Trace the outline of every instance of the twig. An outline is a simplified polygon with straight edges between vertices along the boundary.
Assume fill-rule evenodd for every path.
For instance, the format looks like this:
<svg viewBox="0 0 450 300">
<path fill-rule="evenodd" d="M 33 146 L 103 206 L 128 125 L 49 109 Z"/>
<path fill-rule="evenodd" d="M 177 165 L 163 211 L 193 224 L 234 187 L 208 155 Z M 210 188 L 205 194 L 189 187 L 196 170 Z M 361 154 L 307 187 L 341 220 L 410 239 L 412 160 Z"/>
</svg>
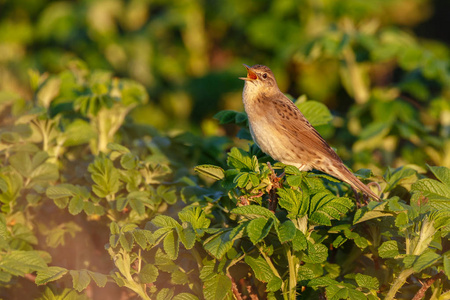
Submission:
<svg viewBox="0 0 450 300">
<path fill-rule="evenodd" d="M 232 290 L 234 295 L 237 300 L 243 300 L 242 297 L 234 280 L 231 276 L 232 275 L 228 274 L 227 275 L 230 279 L 232 283 Z"/>
<path fill-rule="evenodd" d="M 442 271 L 425 281 L 420 289 L 416 294 L 412 300 L 419 300 L 424 298 L 426 292 L 431 285 L 445 273 Z"/>
<path fill-rule="evenodd" d="M 280 177 L 277 176 L 275 172 L 270 163 L 268 161 L 267 165 L 271 172 L 269 176 L 272 186 L 269 192 L 269 210 L 275 213 L 278 203 L 278 195 L 275 191 L 282 186 L 281 179 L 284 175 L 284 173 L 280 175 Z"/>
</svg>

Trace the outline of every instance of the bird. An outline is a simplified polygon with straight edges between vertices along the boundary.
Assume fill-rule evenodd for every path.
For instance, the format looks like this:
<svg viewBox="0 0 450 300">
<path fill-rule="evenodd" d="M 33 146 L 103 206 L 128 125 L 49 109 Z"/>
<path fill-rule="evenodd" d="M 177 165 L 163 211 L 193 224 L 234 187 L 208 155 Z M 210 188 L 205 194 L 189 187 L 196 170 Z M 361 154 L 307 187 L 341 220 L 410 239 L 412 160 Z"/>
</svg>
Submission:
<svg viewBox="0 0 450 300">
<path fill-rule="evenodd" d="M 247 71 L 247 76 L 238 78 L 245 81 L 242 96 L 245 111 L 248 117 L 250 133 L 254 141 L 262 151 L 283 164 L 295 166 L 301 171 L 319 170 L 347 183 L 353 188 L 374 199 L 379 200 L 378 196 L 363 183 L 346 167 L 341 159 L 305 117 L 299 109 L 279 88 L 273 72 L 266 66 L 259 64 L 251 66 L 243 64 Z"/>
</svg>

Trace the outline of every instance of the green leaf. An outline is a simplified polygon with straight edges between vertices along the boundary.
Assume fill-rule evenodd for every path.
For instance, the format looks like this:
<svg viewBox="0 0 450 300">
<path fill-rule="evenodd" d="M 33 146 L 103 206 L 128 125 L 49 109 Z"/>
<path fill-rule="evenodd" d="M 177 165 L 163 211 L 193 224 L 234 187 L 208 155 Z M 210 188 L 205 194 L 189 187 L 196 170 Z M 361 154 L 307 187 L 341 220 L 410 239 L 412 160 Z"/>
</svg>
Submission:
<svg viewBox="0 0 450 300">
<path fill-rule="evenodd" d="M 73 288 L 79 292 L 80 292 L 87 288 L 91 280 L 91 279 L 87 271 L 88 270 L 70 270 L 70 272 L 69 272 L 72 277 Z"/>
<path fill-rule="evenodd" d="M 213 116 L 213 118 L 219 120 L 220 124 L 224 124 L 235 123 L 236 119 L 236 114 L 237 116 L 238 112 L 230 110 L 222 110 Z"/>
<path fill-rule="evenodd" d="M 274 215 L 271 211 L 266 208 L 256 205 L 246 205 L 248 206 L 243 206 L 235 208 L 231 211 L 231 213 L 245 216 L 248 218 L 256 218 L 263 217 L 267 219 L 269 218 L 274 219 L 275 219 Z"/>
<path fill-rule="evenodd" d="M 297 106 L 306 118 L 313 126 L 317 126 L 322 125 L 329 123 L 332 119 L 332 115 L 328 109 L 324 104 L 317 101 L 310 100 L 308 101 L 297 104 Z"/>
<path fill-rule="evenodd" d="M 391 212 L 385 211 L 388 202 L 379 202 L 373 201 L 368 204 L 370 205 L 364 206 L 362 207 L 357 210 L 354 216 L 353 224 L 356 224 L 364 222 L 373 219 L 386 216 L 390 216 L 394 215 Z"/>
<path fill-rule="evenodd" d="M 254 171 L 252 160 L 248 153 L 241 149 L 234 147 L 233 147 L 228 154 L 227 163 L 229 166 L 239 170 L 245 170 Z"/>
<path fill-rule="evenodd" d="M 159 215 L 152 219 L 151 224 L 152 222 L 155 226 L 163 228 L 175 228 L 180 225 L 179 224 L 179 223 L 172 218 L 168 216 L 163 215 Z"/>
<path fill-rule="evenodd" d="M 446 210 L 450 209 L 450 187 L 438 181 L 432 179 L 426 178 L 427 179 L 422 179 L 414 183 L 411 188 L 411 192 L 422 195 L 430 200 L 430 205 L 434 208 L 439 210 L 446 209 Z"/>
<path fill-rule="evenodd" d="M 174 232 L 173 230 L 168 233 L 164 239 L 163 244 L 164 250 L 169 257 L 170 258 L 174 260 L 178 257 L 179 245 L 178 236 L 175 231 Z"/>
<path fill-rule="evenodd" d="M 215 234 L 207 239 L 204 243 L 204 249 L 214 257 L 220 260 L 225 254 L 225 253 L 229 251 L 233 245 L 234 240 L 238 239 L 243 235 L 245 227 L 241 224 L 231 229 L 224 229 L 220 230 L 220 232 Z"/>
<path fill-rule="evenodd" d="M 8 273 L 0 271 L 0 282 L 3 283 L 7 283 L 11 280 L 12 276 L 10 273 Z"/>
<path fill-rule="evenodd" d="M 30 251 L 14 250 L 9 253 L 5 254 L 0 261 L 0 269 L 15 276 L 22 276 L 27 273 L 31 273 L 35 271 L 42 271 L 47 269 L 47 266 L 45 262 L 38 251 Z"/>
<path fill-rule="evenodd" d="M 178 213 L 178 215 L 181 221 L 190 223 L 194 229 L 202 229 L 207 228 L 210 226 L 211 220 L 208 219 L 206 215 L 204 210 L 200 207 L 196 206 L 188 206 Z"/>
<path fill-rule="evenodd" d="M 90 276 L 94 281 L 98 287 L 103 287 L 106 285 L 107 281 L 107 276 L 103 274 L 97 272 L 87 271 Z"/>
<path fill-rule="evenodd" d="M 159 273 L 158 268 L 151 264 L 146 264 L 141 270 L 139 274 L 140 283 L 146 284 L 155 282 L 158 276 L 159 276 Z"/>
<path fill-rule="evenodd" d="M 77 194 L 77 189 L 74 185 L 70 184 L 59 184 L 59 185 L 48 187 L 46 191 L 46 195 L 51 199 L 55 199 L 69 197 L 73 196 Z"/>
<path fill-rule="evenodd" d="M 156 300 L 171 300 L 173 296 L 174 292 L 174 291 L 173 287 L 172 289 L 166 288 L 162 288 L 158 293 L 156 297 Z"/>
<path fill-rule="evenodd" d="M 103 155 L 101 155 L 96 157 L 95 161 L 89 165 L 88 170 L 91 174 L 91 178 L 95 183 L 92 187 L 93 192 L 99 197 L 104 198 L 109 195 L 114 194 L 118 191 L 120 187 L 120 183 L 119 178 L 120 178 L 120 174 L 116 168 L 114 168 L 112 161 Z"/>
<path fill-rule="evenodd" d="M 307 241 L 307 248 L 306 255 L 307 255 L 304 259 L 305 262 L 312 263 L 321 263 L 323 262 L 327 259 L 328 255 L 328 250 L 326 246 L 322 244 L 312 244 L 311 242 Z"/>
<path fill-rule="evenodd" d="M 247 229 L 247 233 L 252 243 L 255 244 L 259 242 L 265 238 L 267 236 L 271 229 L 273 224 L 273 219 L 259 218 L 251 220 L 248 224 Z"/>
<path fill-rule="evenodd" d="M 76 215 L 80 213 L 83 209 L 84 205 L 84 202 L 82 198 L 78 196 L 75 196 L 70 200 L 68 209 L 69 211 L 72 215 Z"/>
<path fill-rule="evenodd" d="M 174 300 L 198 300 L 198 297 L 192 294 L 188 293 L 181 293 L 176 295 L 171 299 Z"/>
<path fill-rule="evenodd" d="M 135 191 L 128 194 L 127 198 L 129 202 L 131 208 L 136 211 L 139 215 L 144 215 L 145 213 L 145 207 L 144 202 L 149 202 L 149 196 L 147 192 L 141 191 Z"/>
<path fill-rule="evenodd" d="M 254 273 L 256 278 L 262 282 L 267 283 L 271 281 L 275 278 L 278 278 L 280 286 L 281 286 L 281 282 L 282 282 L 280 278 L 276 277 L 266 260 L 261 256 L 254 258 L 248 255 L 246 255 L 244 259 L 246 263 L 250 266 Z"/>
<path fill-rule="evenodd" d="M 306 249 L 308 245 L 307 240 L 305 236 L 300 230 L 296 230 L 296 233 L 292 242 L 294 251 L 301 251 Z"/>
<path fill-rule="evenodd" d="M 37 271 L 37 275 L 35 279 L 35 283 L 38 285 L 42 285 L 52 281 L 58 280 L 59 279 L 67 273 L 68 271 L 67 269 L 55 266 L 51 266 L 44 270 Z"/>
<path fill-rule="evenodd" d="M 194 168 L 194 170 L 198 173 L 215 180 L 220 180 L 224 178 L 225 174 L 224 170 L 220 167 L 212 165 L 201 165 Z"/>
<path fill-rule="evenodd" d="M 398 246 L 397 241 L 393 240 L 391 241 L 387 241 L 382 244 L 378 249 L 379 256 L 383 258 L 394 258 L 400 254 Z"/>
<path fill-rule="evenodd" d="M 413 267 L 416 272 L 419 272 L 426 268 L 430 267 L 438 261 L 441 257 L 440 255 L 436 253 L 431 251 L 427 251 L 419 256 L 414 263 Z"/>
<path fill-rule="evenodd" d="M 129 152 L 127 153 L 126 153 L 121 157 L 120 162 L 121 166 L 126 170 L 130 170 L 136 168 L 136 167 L 138 163 L 138 159 L 135 155 L 130 152 Z"/>
<path fill-rule="evenodd" d="M 146 248 L 148 244 L 152 244 L 155 242 L 151 231 L 147 230 L 135 229 L 132 233 L 136 242 L 142 249 L 146 249 Z"/>
<path fill-rule="evenodd" d="M 309 197 L 306 196 L 305 193 L 299 190 L 295 190 L 286 188 L 282 188 L 277 190 L 277 194 L 279 195 L 279 206 L 285 209 L 289 212 L 289 217 L 293 218 L 304 215 L 307 213 L 309 206 Z"/>
<path fill-rule="evenodd" d="M 438 180 L 439 180 L 444 184 L 449 187 L 450 187 L 450 169 L 446 167 L 442 166 L 429 166 L 427 167 L 431 170 Z"/>
<path fill-rule="evenodd" d="M 210 279 L 204 282 L 204 287 L 203 291 L 205 299 L 212 300 L 221 300 L 231 293 L 232 288 L 232 284 L 230 279 L 226 276 L 221 274 L 217 274 Z"/>
<path fill-rule="evenodd" d="M 76 146 L 85 144 L 96 137 L 96 133 L 90 123 L 84 120 L 80 119 L 76 119 L 67 125 L 64 129 L 64 131 L 57 139 L 62 142 L 65 147 Z"/>
<path fill-rule="evenodd" d="M 349 198 L 343 197 L 338 197 L 328 192 L 319 192 L 312 197 L 310 205 L 310 219 L 315 222 L 322 225 L 331 225 L 331 220 L 336 219 L 340 219 L 341 215 L 347 212 L 352 208 L 354 204 Z"/>
<path fill-rule="evenodd" d="M 361 274 L 362 273 L 358 273 L 355 277 L 356 282 L 360 287 L 369 289 L 374 290 L 378 290 L 379 288 L 379 282 L 377 278 L 375 277 L 370 276 Z"/>
<path fill-rule="evenodd" d="M 9 157 L 9 161 L 12 167 L 21 175 L 26 178 L 30 177 L 32 170 L 32 165 L 30 157 L 26 152 L 19 152 Z"/>
<path fill-rule="evenodd" d="M 397 186 L 403 181 L 417 175 L 417 171 L 414 170 L 406 167 L 401 167 L 393 170 L 389 167 L 384 176 L 385 177 L 388 184 L 387 189 L 386 187 L 385 192 L 388 192 L 392 190 Z"/>
<path fill-rule="evenodd" d="M 446 252 L 443 256 L 443 263 L 444 271 L 448 279 L 450 279 L 450 253 L 448 252 Z"/>
<path fill-rule="evenodd" d="M 297 229 L 296 228 L 293 222 L 289 220 L 288 220 L 283 223 L 280 226 L 276 227 L 278 236 L 281 243 L 284 243 L 293 240 L 296 234 Z"/>
</svg>

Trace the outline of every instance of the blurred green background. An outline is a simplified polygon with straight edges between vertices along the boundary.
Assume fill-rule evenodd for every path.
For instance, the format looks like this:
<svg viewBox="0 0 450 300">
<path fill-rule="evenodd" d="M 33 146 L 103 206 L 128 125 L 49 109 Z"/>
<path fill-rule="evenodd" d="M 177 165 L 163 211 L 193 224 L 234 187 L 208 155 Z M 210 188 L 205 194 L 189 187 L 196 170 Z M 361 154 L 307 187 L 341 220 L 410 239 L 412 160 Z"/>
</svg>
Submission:
<svg viewBox="0 0 450 300">
<path fill-rule="evenodd" d="M 450 30 L 448 24 L 449 0 L 348 0 L 342 1 L 326 0 L 230 1 L 209 0 L 114 0 L 92 1 L 0 0 L 0 100 L 17 96 L 32 100 L 27 70 L 32 69 L 53 74 L 64 70 L 73 59 L 81 59 L 91 68 L 112 71 L 115 76 L 132 78 L 146 87 L 150 97 L 149 104 L 132 112 L 134 121 L 172 132 L 188 130 L 205 135 L 234 135 L 233 127 L 226 132 L 211 116 L 223 109 L 243 110 L 241 99 L 242 82 L 237 77 L 246 75 L 242 64 L 265 64 L 274 71 L 281 90 L 295 97 L 303 95 L 326 104 L 334 115 L 333 124 L 318 129 L 353 168 L 369 167 L 374 169 L 411 163 L 423 168 L 425 163 L 450 166 L 450 87 L 449 52 Z"/>
</svg>

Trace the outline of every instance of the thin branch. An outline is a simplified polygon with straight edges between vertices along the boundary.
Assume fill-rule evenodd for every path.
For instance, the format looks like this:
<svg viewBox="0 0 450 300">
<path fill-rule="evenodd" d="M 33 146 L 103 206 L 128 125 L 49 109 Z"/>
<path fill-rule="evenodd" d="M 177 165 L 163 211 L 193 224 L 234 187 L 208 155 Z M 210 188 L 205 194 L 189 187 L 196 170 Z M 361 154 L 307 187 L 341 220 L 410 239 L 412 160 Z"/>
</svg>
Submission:
<svg viewBox="0 0 450 300">
<path fill-rule="evenodd" d="M 237 300 L 243 300 L 243 299 L 234 280 L 231 275 L 227 273 L 227 275 L 230 279 L 232 283 L 232 290 L 234 295 Z"/>
<path fill-rule="evenodd" d="M 426 292 L 431 285 L 438 279 L 445 274 L 444 273 L 443 271 L 439 272 L 439 273 L 425 281 L 420 289 L 416 294 L 412 300 L 419 300 L 424 298 Z"/>
</svg>

